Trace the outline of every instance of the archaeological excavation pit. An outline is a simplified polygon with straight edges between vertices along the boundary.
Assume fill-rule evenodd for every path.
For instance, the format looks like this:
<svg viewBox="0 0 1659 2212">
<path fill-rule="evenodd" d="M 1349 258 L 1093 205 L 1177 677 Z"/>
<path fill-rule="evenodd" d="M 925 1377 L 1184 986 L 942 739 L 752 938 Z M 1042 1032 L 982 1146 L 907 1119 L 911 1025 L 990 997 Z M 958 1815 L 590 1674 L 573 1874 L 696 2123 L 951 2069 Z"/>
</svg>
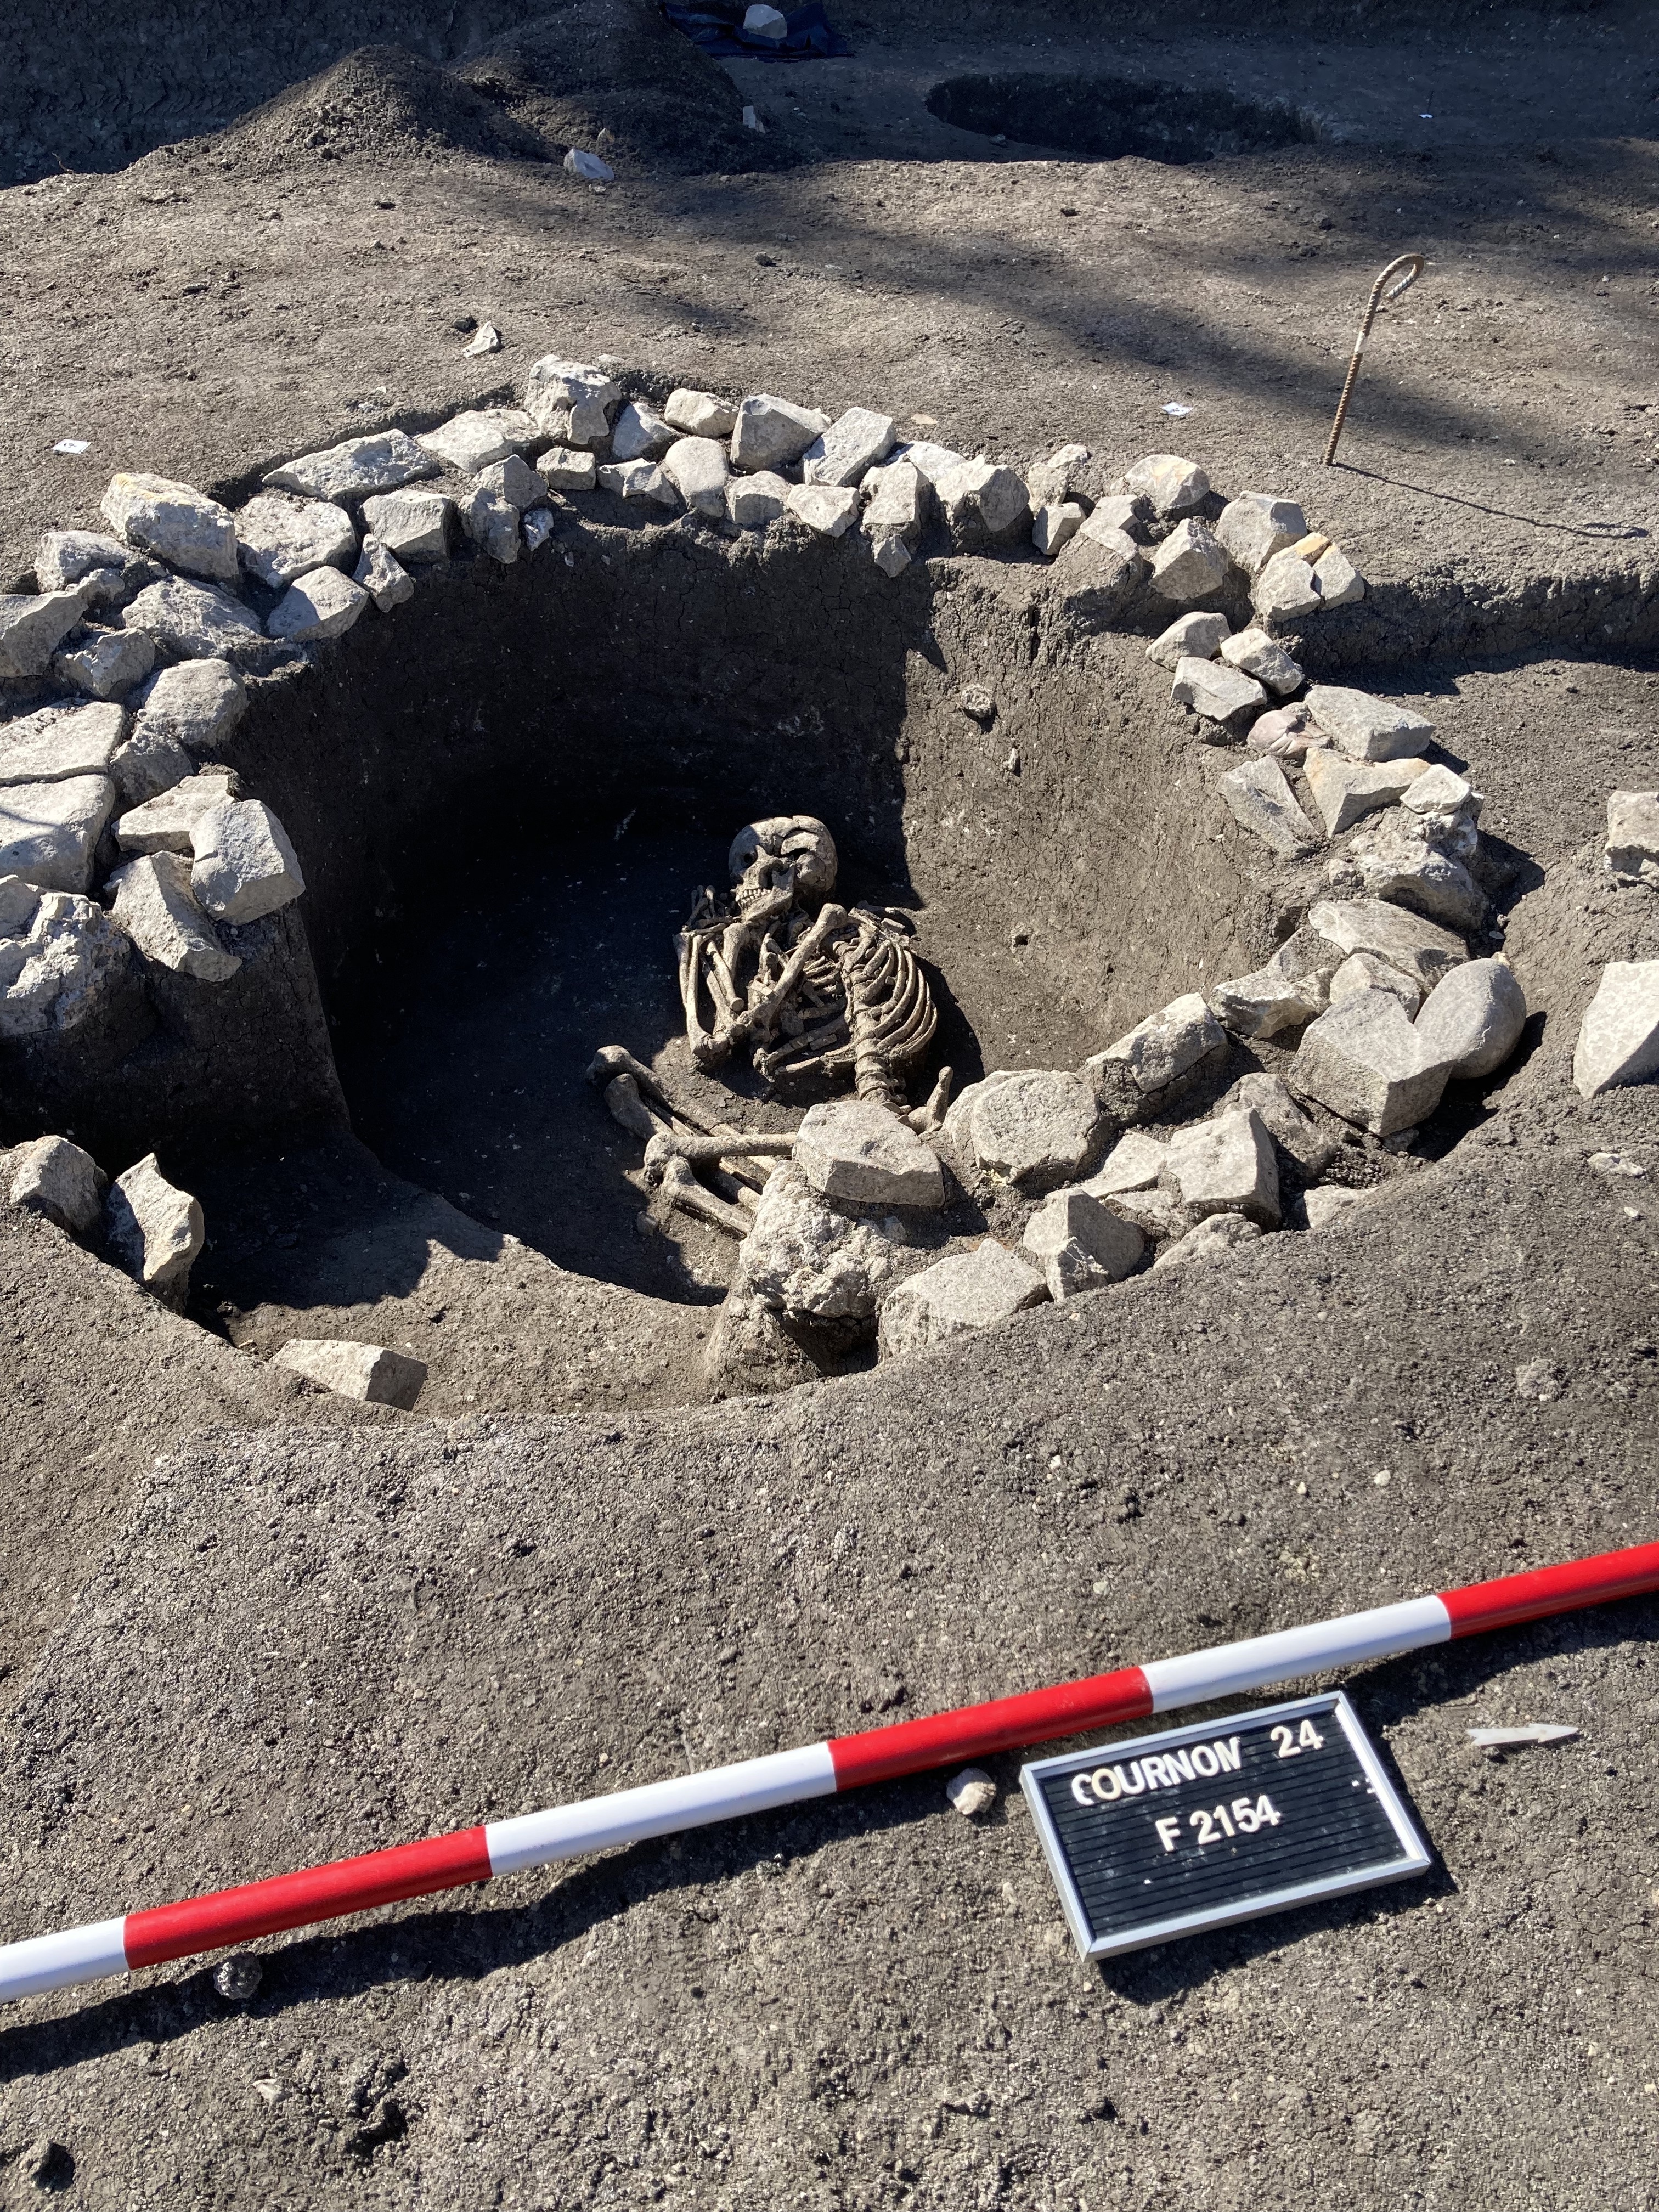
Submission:
<svg viewBox="0 0 1659 2212">
<path fill-rule="evenodd" d="M 1131 157 L 1180 166 L 1315 142 L 1319 134 L 1311 120 L 1287 103 L 1249 100 L 1219 87 L 1194 88 L 1152 80 L 1017 72 L 963 76 L 945 80 L 929 92 L 926 106 L 940 122 L 996 142 L 1051 149 L 1088 161 Z"/>
</svg>

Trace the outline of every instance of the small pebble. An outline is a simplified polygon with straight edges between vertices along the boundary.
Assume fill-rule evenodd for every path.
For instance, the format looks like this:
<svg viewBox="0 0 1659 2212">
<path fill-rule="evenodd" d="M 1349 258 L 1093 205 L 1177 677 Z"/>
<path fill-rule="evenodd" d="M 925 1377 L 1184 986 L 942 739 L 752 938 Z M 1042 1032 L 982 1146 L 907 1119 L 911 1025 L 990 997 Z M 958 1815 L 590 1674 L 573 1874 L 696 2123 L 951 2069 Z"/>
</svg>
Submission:
<svg viewBox="0 0 1659 2212">
<path fill-rule="evenodd" d="M 998 1786 L 984 1770 L 969 1766 L 959 1771 L 945 1784 L 945 1795 L 952 1808 L 966 1817 L 972 1818 L 988 1811 L 997 1800 Z"/>
<path fill-rule="evenodd" d="M 263 1980 L 263 1963 L 258 1956 L 246 1954 L 234 1954 L 222 1960 L 216 1968 L 213 1978 L 216 1990 L 227 2000 L 246 2003 L 256 1996 Z"/>
</svg>

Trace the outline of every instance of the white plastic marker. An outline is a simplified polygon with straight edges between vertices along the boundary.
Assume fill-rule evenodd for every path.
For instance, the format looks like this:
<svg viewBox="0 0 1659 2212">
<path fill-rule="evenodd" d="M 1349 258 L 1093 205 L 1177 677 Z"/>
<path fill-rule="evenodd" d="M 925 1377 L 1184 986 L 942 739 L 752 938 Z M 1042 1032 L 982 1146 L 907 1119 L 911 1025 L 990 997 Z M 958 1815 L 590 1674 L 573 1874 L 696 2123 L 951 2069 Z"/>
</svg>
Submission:
<svg viewBox="0 0 1659 2212">
<path fill-rule="evenodd" d="M 1659 1543 L 1652 1543 L 1074 1681 L 410 1844 L 0 1947 L 0 2000 L 17 1999 L 100 1979 L 525 1869 L 785 1806 L 1007 1749 L 1066 1736 L 1659 1589 Z"/>
</svg>

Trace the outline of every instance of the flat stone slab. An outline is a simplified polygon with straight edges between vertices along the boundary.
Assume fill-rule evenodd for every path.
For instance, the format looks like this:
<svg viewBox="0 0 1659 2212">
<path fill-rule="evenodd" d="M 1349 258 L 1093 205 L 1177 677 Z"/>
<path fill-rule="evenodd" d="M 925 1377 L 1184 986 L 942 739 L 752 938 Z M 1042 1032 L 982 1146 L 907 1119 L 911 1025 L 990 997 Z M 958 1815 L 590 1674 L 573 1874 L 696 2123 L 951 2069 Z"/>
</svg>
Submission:
<svg viewBox="0 0 1659 2212">
<path fill-rule="evenodd" d="M 1607 807 L 1607 832 L 1605 855 L 1607 867 L 1620 883 L 1659 884 L 1659 792 L 1622 790 L 1610 793 Z"/>
<path fill-rule="evenodd" d="M 714 428 L 708 420 L 683 423 L 672 422 L 643 399 L 626 402 L 617 411 L 613 423 L 611 447 L 612 457 L 618 462 L 638 459 L 658 459 L 679 434 L 728 437 L 735 410 L 724 407 L 724 421 Z"/>
<path fill-rule="evenodd" d="M 439 474 L 440 462 L 404 431 L 394 429 L 343 441 L 335 447 L 295 459 L 267 473 L 263 481 L 267 488 L 290 491 L 309 499 L 328 501 L 361 501 L 374 494 L 388 493 L 415 480 Z"/>
<path fill-rule="evenodd" d="M 253 613 L 228 592 L 213 585 L 193 582 L 182 577 L 170 577 L 141 590 L 125 611 L 124 620 L 128 629 L 143 630 L 183 659 L 241 660 L 262 660 L 269 647 L 265 635 Z"/>
<path fill-rule="evenodd" d="M 1573 1080 L 1581 1095 L 1589 1100 L 1610 1089 L 1644 1081 L 1659 1073 L 1659 960 L 1607 963 L 1581 1024 L 1573 1061 Z"/>
<path fill-rule="evenodd" d="M 81 706 L 52 706 L 0 726 L 0 787 L 105 774 L 125 733 L 127 717 L 120 705 L 100 702 Z"/>
<path fill-rule="evenodd" d="M 365 525 L 377 540 L 401 562 L 434 561 L 447 558 L 454 504 L 446 495 L 421 489 L 405 489 L 366 500 L 362 510 Z"/>
<path fill-rule="evenodd" d="M 1479 1080 L 1495 1073 L 1516 1050 L 1528 1012 L 1523 989 L 1507 962 L 1501 959 L 1471 960 L 1452 970 L 1430 994 L 1416 1018 L 1415 1028 L 1425 1050 L 1445 1065 L 1453 1079 Z"/>
<path fill-rule="evenodd" d="M 1133 1129 L 1125 1133 L 1108 1155 L 1102 1167 L 1081 1188 L 1097 1197 L 1151 1188 L 1158 1182 L 1167 1162 L 1168 1145 Z"/>
<path fill-rule="evenodd" d="M 0 679 L 22 683 L 44 674 L 62 640 L 81 623 L 87 604 L 79 588 L 35 594 L 0 594 Z"/>
<path fill-rule="evenodd" d="M 1291 547 L 1273 554 L 1262 567 L 1251 589 L 1251 604 L 1260 621 L 1268 626 L 1291 623 L 1319 611 L 1324 602 L 1313 568 Z"/>
<path fill-rule="evenodd" d="M 537 443 L 541 434 L 538 423 L 526 410 L 515 408 L 495 408 L 462 411 L 433 431 L 419 435 L 416 441 L 422 450 L 461 473 L 473 475 Z"/>
<path fill-rule="evenodd" d="M 1419 713 L 1353 688 L 1316 684 L 1310 689 L 1305 702 L 1317 726 L 1339 750 L 1355 759 L 1376 762 L 1422 755 L 1434 734 L 1434 725 Z"/>
<path fill-rule="evenodd" d="M 327 566 L 347 567 L 356 561 L 358 535 L 351 518 L 343 507 L 331 502 L 302 500 L 285 493 L 266 491 L 255 495 L 234 518 L 240 565 L 273 589 L 282 589 L 312 569 Z"/>
<path fill-rule="evenodd" d="M 1256 1240 L 1263 1234 L 1260 1225 L 1240 1212 L 1213 1213 L 1162 1250 L 1154 1263 L 1155 1272 L 1190 1263 L 1213 1263 L 1225 1259 L 1239 1245 Z"/>
<path fill-rule="evenodd" d="M 293 1339 L 274 1353 L 272 1364 L 294 1371 L 321 1388 L 363 1401 L 412 1410 L 428 1371 L 426 1362 L 387 1348 L 344 1340 Z"/>
<path fill-rule="evenodd" d="M 239 574 L 236 522 L 227 509 L 191 487 L 153 475 L 123 473 L 113 476 L 100 503 L 104 517 L 128 544 L 189 573 L 233 583 Z"/>
<path fill-rule="evenodd" d="M 1035 1194 L 1077 1179 L 1093 1155 L 1099 1140 L 1102 1115 L 1093 1085 L 1085 1076 L 1071 1071 L 1027 1070 L 1000 1072 L 996 1082 L 984 1085 L 967 1117 L 968 1139 L 977 1167 Z"/>
<path fill-rule="evenodd" d="M 132 549 L 123 542 L 95 533 L 78 531 L 48 531 L 43 534 L 33 562 L 36 582 L 41 593 L 56 592 L 102 570 L 121 571 L 133 557 Z"/>
<path fill-rule="evenodd" d="M 1217 595 L 1224 587 L 1231 564 L 1226 550 L 1206 526 L 1190 519 L 1180 522 L 1153 554 L 1149 586 L 1154 592 L 1180 606 Z"/>
<path fill-rule="evenodd" d="M 259 919 L 296 900 L 306 889 L 299 863 L 283 828 L 270 807 L 257 800 L 232 800 L 204 810 L 191 823 L 191 889 L 199 906 L 212 918 L 238 926 Z"/>
<path fill-rule="evenodd" d="M 1201 716 L 1231 728 L 1247 721 L 1268 703 L 1264 687 L 1254 678 L 1218 662 L 1186 656 L 1177 663 L 1170 696 L 1172 702 L 1188 706 Z"/>
<path fill-rule="evenodd" d="M 1160 516 L 1182 515 L 1200 506 L 1209 496 L 1210 483 L 1206 470 L 1184 458 L 1163 453 L 1144 456 L 1126 471 L 1122 487 L 1130 495 L 1147 499 Z"/>
<path fill-rule="evenodd" d="M 793 1160 L 811 1188 L 825 1198 L 856 1203 L 937 1208 L 945 1202 L 944 1171 L 938 1155 L 894 1114 L 875 1103 L 853 1099 L 828 1102 L 808 1109 L 797 1134 Z"/>
<path fill-rule="evenodd" d="M 1297 690 L 1305 680 L 1304 670 L 1278 642 L 1259 628 L 1250 628 L 1223 641 L 1219 657 L 1227 665 L 1256 678 L 1271 691 L 1283 696 Z"/>
<path fill-rule="evenodd" d="M 1375 1188 L 1332 1185 L 1310 1188 L 1304 1195 L 1304 1207 L 1308 1230 L 1319 1231 L 1339 1225 L 1366 1206 L 1376 1195 Z"/>
<path fill-rule="evenodd" d="M 224 982 L 241 968 L 241 960 L 225 948 L 192 895 L 190 862 L 178 852 L 163 850 L 134 858 L 115 872 L 109 882 L 116 894 L 112 915 L 148 961 L 205 982 Z"/>
<path fill-rule="evenodd" d="M 1276 757 L 1261 754 L 1223 775 L 1218 787 L 1230 810 L 1241 826 L 1257 836 L 1279 857 L 1290 860 L 1304 857 L 1324 842 L 1318 829 L 1310 821 L 1297 799 Z"/>
<path fill-rule="evenodd" d="M 1255 1109 L 1244 1106 L 1175 1132 L 1169 1146 L 1165 1175 L 1187 1213 L 1200 1218 L 1217 1212 L 1237 1212 L 1267 1227 L 1277 1227 L 1281 1215 L 1277 1161 L 1267 1127 Z"/>
<path fill-rule="evenodd" d="M 131 690 L 152 672 L 155 656 L 155 642 L 146 633 L 119 629 L 100 629 L 87 634 L 80 643 L 67 646 L 53 657 L 53 672 L 71 683 L 79 690 L 101 701 L 112 701 Z"/>
<path fill-rule="evenodd" d="M 956 1335 L 994 1324 L 1049 1299 L 1048 1289 L 1042 1273 L 989 1237 L 971 1253 L 954 1255 L 910 1277 L 886 1296 L 879 1310 L 878 1351 L 883 1359 L 910 1356 Z"/>
<path fill-rule="evenodd" d="M 729 438 L 737 422 L 737 404 L 696 388 L 678 387 L 668 394 L 661 419 L 676 434 L 723 439 Z M 623 452 L 613 437 L 613 448 L 618 459 L 639 458 L 644 448 L 635 453 Z M 617 419 L 618 433 L 628 410 L 625 407 Z"/>
<path fill-rule="evenodd" d="M 0 788 L 0 877 L 15 875 L 42 890 L 84 894 L 89 890 L 96 846 L 115 805 L 115 786 L 107 775 L 84 775 L 51 781 L 14 784 Z"/>
<path fill-rule="evenodd" d="M 210 657 L 165 669 L 153 679 L 137 704 L 133 736 L 169 736 L 192 753 L 212 753 L 238 725 L 247 708 L 247 693 L 242 678 L 228 661 Z"/>
<path fill-rule="evenodd" d="M 1328 748 L 1317 746 L 1304 752 L 1302 764 L 1311 797 L 1328 836 L 1338 836 L 1369 815 L 1401 801 L 1418 779 L 1433 772 L 1419 756 L 1375 763 L 1353 760 Z"/>
<path fill-rule="evenodd" d="M 730 436 L 730 458 L 732 466 L 747 471 L 780 469 L 799 459 L 809 446 L 831 426 L 828 416 L 815 410 L 799 407 L 776 396 L 763 393 L 745 397 L 736 410 Z"/>
<path fill-rule="evenodd" d="M 852 526 L 859 514 L 859 495 L 854 489 L 813 485 L 792 487 L 786 503 L 787 512 L 815 535 L 831 539 L 838 538 Z"/>
<path fill-rule="evenodd" d="M 1146 1243 L 1141 1231 L 1081 1187 L 1053 1192 L 1027 1223 L 1021 1248 L 1042 1268 L 1050 1297 L 1057 1302 L 1121 1280 L 1140 1265 Z"/>
<path fill-rule="evenodd" d="M 1457 854 L 1443 848 L 1431 823 L 1398 807 L 1385 813 L 1373 827 L 1360 830 L 1327 872 L 1327 880 L 1340 889 L 1410 908 L 1449 929 L 1468 933 L 1482 926 L 1488 910 L 1487 897 Z"/>
<path fill-rule="evenodd" d="M 1158 665 L 1174 672 L 1183 658 L 1207 660 L 1212 659 L 1231 635 L 1231 626 L 1225 615 L 1212 611 L 1191 611 L 1180 616 L 1146 647 L 1146 657 Z"/>
<path fill-rule="evenodd" d="M 1425 992 L 1432 990 L 1443 976 L 1468 957 L 1462 938 L 1420 915 L 1382 899 L 1317 902 L 1310 911 L 1307 926 L 1344 955 L 1370 951 L 1415 978 Z"/>
<path fill-rule="evenodd" d="M 1270 558 L 1307 536 L 1306 519 L 1301 506 L 1292 500 L 1257 493 L 1244 493 L 1230 501 L 1215 524 L 1215 535 L 1237 564 L 1252 577 L 1259 574 Z"/>
<path fill-rule="evenodd" d="M 160 794 L 119 816 L 114 824 L 117 842 L 123 853 L 133 856 L 166 850 L 183 854 L 191 852 L 191 830 L 199 815 L 238 796 L 230 770 L 221 768 L 190 775 Z"/>
<path fill-rule="evenodd" d="M 112 1260 L 147 1291 L 176 1311 L 184 1310 L 191 1269 L 204 1243 L 204 1220 L 198 1200 L 171 1184 L 161 1173 L 153 1152 L 115 1179 L 110 1188 L 106 1207 L 106 1245 Z"/>
<path fill-rule="evenodd" d="M 759 471 L 750 475 L 728 475 L 725 483 L 725 504 L 728 519 L 740 529 L 761 530 L 783 515 L 793 488 L 786 478 L 770 471 Z"/>
<path fill-rule="evenodd" d="M 315 568 L 290 586 L 266 620 L 270 635 L 295 643 L 320 641 L 337 637 L 353 626 L 370 603 L 368 591 L 335 568 Z"/>
<path fill-rule="evenodd" d="M 1136 1090 L 1144 1096 L 1157 1093 L 1189 1073 L 1206 1055 L 1224 1052 L 1227 1038 L 1201 994 L 1186 994 L 1139 1024 L 1103 1051 L 1085 1061 L 1085 1073 L 1100 1073 L 1116 1066 L 1131 1079 Z"/>
<path fill-rule="evenodd" d="M 848 409 L 805 448 L 801 457 L 804 481 L 840 487 L 860 483 L 867 471 L 883 459 L 895 443 L 896 426 L 891 417 L 860 406 Z"/>
<path fill-rule="evenodd" d="M 1438 1105 L 1448 1078 L 1445 1066 L 1431 1056 L 1395 997 L 1382 991 L 1367 990 L 1332 1006 L 1307 1027 L 1288 1074 L 1292 1091 L 1382 1138 L 1420 1122 Z"/>
</svg>

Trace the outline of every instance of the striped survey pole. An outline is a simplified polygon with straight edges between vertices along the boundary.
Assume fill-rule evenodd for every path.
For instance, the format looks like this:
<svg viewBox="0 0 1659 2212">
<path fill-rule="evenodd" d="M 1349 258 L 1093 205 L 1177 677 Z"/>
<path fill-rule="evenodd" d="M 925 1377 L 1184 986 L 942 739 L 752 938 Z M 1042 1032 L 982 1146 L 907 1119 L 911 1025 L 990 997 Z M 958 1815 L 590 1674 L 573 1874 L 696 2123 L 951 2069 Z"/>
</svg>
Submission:
<svg viewBox="0 0 1659 2212">
<path fill-rule="evenodd" d="M 1071 1735 L 1659 1589 L 1659 1542 L 1476 1584 L 881 1728 L 380 1851 L 0 1947 L 0 2002 L 39 1995 L 565 1859 L 801 1802 L 948 1764 Z"/>
</svg>

